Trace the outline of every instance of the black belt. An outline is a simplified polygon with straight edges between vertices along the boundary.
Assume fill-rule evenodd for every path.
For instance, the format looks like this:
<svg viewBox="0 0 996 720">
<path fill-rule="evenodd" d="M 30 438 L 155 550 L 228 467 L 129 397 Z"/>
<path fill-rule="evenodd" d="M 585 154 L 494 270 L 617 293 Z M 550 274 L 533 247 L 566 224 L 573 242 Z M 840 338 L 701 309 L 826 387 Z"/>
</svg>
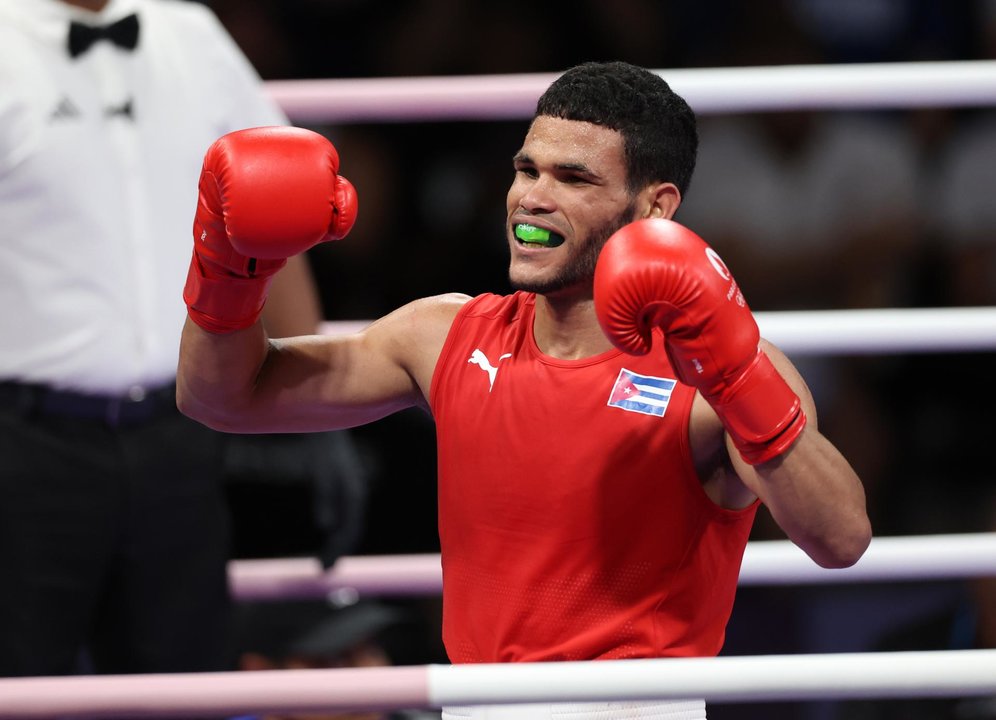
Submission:
<svg viewBox="0 0 996 720">
<path fill-rule="evenodd" d="M 52 388 L 44 385 L 6 381 L 0 383 L 0 405 L 17 411 L 24 415 L 49 416 L 98 421 L 113 427 L 147 422 L 175 410 L 175 384 L 157 388 L 136 391 L 129 395 L 109 395 L 89 394 Z"/>
</svg>

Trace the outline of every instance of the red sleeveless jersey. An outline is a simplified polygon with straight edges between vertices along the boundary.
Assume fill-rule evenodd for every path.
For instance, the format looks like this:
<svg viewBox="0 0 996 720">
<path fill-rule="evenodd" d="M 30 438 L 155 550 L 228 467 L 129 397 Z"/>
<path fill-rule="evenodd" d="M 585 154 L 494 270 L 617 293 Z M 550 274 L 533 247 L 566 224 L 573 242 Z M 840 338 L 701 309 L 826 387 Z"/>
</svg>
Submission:
<svg viewBox="0 0 996 720">
<path fill-rule="evenodd" d="M 454 320 L 433 375 L 430 401 L 437 428 L 439 491 L 439 526 L 443 572 L 443 639 L 451 662 L 558 661 L 712 655 L 720 650 L 733 602 L 740 565 L 757 504 L 740 511 L 725 510 L 712 503 L 701 488 L 689 451 L 688 424 L 694 390 L 676 381 L 659 336 L 651 353 L 638 358 L 613 350 L 583 360 L 562 361 L 540 353 L 533 336 L 535 295 L 520 292 L 509 296 L 482 295 L 468 302 Z"/>
</svg>

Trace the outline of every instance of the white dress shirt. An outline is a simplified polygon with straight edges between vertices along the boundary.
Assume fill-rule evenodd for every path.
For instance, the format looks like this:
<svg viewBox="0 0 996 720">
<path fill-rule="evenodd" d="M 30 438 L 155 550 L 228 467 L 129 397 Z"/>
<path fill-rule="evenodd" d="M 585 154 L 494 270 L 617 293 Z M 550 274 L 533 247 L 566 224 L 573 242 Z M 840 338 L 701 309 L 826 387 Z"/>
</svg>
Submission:
<svg viewBox="0 0 996 720">
<path fill-rule="evenodd" d="M 287 118 L 264 92 L 260 79 L 213 14 L 202 5 L 181 0 L 112 0 L 97 14 L 53 0 L 0 0 L 0 379 L 39 383 L 86 392 L 122 393 L 169 383 L 175 375 L 180 334 L 186 311 L 181 297 L 192 248 L 191 227 L 197 199 L 197 182 L 205 149 L 219 136 L 244 127 L 287 124 Z M 139 46 L 130 52 L 102 39 L 74 60 L 66 50 L 70 20 L 104 25 L 132 13 L 139 15 Z"/>
</svg>

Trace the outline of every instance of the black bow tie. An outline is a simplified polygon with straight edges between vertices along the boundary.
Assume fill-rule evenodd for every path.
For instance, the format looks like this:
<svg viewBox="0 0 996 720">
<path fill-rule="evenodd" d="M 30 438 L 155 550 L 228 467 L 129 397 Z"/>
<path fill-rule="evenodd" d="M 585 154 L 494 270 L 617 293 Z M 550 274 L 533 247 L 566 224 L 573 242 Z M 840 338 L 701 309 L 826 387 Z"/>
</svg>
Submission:
<svg viewBox="0 0 996 720">
<path fill-rule="evenodd" d="M 106 39 L 123 48 L 131 50 L 137 46 L 139 31 L 138 19 L 136 14 L 131 14 L 107 26 L 94 26 L 72 21 L 70 25 L 68 40 L 68 48 L 71 57 L 75 58 L 88 50 L 97 40 Z"/>
</svg>

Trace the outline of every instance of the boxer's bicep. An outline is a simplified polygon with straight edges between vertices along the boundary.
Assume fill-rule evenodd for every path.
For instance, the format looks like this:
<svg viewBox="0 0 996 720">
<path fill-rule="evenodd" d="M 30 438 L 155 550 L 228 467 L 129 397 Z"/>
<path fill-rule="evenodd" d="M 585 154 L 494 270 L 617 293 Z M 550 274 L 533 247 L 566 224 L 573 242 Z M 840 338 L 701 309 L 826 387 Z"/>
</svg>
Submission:
<svg viewBox="0 0 996 720">
<path fill-rule="evenodd" d="M 330 413 L 352 425 L 361 424 L 411 406 L 427 407 L 427 400 L 432 374 L 453 320 L 459 309 L 469 298 L 463 295 L 450 294 L 417 300 L 394 311 L 355 335 L 317 340 L 325 346 L 324 377 L 318 399 L 323 415 Z"/>
</svg>

